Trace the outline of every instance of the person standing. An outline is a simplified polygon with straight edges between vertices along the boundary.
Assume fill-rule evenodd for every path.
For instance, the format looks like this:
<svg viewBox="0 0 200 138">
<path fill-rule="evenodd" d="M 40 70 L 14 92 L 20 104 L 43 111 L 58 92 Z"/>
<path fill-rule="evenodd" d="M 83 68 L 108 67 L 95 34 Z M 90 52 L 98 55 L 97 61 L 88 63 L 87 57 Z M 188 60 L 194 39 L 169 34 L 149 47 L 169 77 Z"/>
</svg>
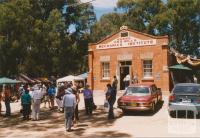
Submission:
<svg viewBox="0 0 200 138">
<path fill-rule="evenodd" d="M 114 117 L 113 106 L 116 100 L 116 92 L 111 86 L 111 84 L 107 84 L 106 101 L 107 100 L 110 106 L 109 105 L 108 119 L 114 119 Z"/>
<path fill-rule="evenodd" d="M 46 91 L 44 95 L 44 106 L 46 109 L 46 105 L 48 102 L 48 107 L 51 108 L 49 95 L 48 94 L 49 84 L 47 87 L 44 85 L 46 87 Z"/>
<path fill-rule="evenodd" d="M 48 89 L 48 95 L 50 99 L 51 108 L 53 109 L 54 108 L 54 104 L 55 94 L 56 93 L 55 88 L 53 85 L 53 83 Z"/>
<path fill-rule="evenodd" d="M 112 87 L 115 92 L 116 93 L 117 93 L 117 89 L 118 81 L 116 76 L 113 77 Z"/>
<path fill-rule="evenodd" d="M 73 91 L 74 96 L 75 94 L 76 100 L 76 104 L 77 102 L 75 109 L 73 117 L 74 124 L 78 122 L 76 121 L 79 121 L 79 116 L 78 105 L 80 101 L 79 91 L 77 85 L 77 83 L 72 89 Z"/>
<path fill-rule="evenodd" d="M 114 90 L 115 88 L 116 92 L 117 90 L 118 81 L 116 76 L 113 77 L 112 86 Z"/>
<path fill-rule="evenodd" d="M 12 115 L 11 114 L 10 102 L 11 100 L 11 90 L 9 86 L 5 86 L 5 89 L 3 94 L 4 102 L 5 100 L 6 112 L 5 117 Z"/>
<path fill-rule="evenodd" d="M 56 96 L 56 100 L 58 107 L 58 111 L 63 112 L 64 111 L 63 108 L 63 97 L 65 94 L 65 87 L 64 86 L 60 86 L 58 89 L 57 95 Z"/>
<path fill-rule="evenodd" d="M 93 94 L 92 90 L 89 89 L 89 85 L 87 83 L 84 90 L 83 89 L 83 93 L 85 104 L 85 110 L 87 115 L 92 115 L 93 107 Z"/>
<path fill-rule="evenodd" d="M 2 96 L 2 89 L 3 91 L 2 86 L 0 86 L 0 114 L 1 116 L 2 104 L 1 106 Z"/>
<path fill-rule="evenodd" d="M 69 89 L 66 89 L 66 93 L 63 98 L 63 103 L 65 118 L 65 125 L 66 131 L 70 132 L 71 130 L 72 132 L 71 126 L 72 128 L 72 117 L 74 113 L 74 110 L 76 106 L 76 98 L 74 94 L 73 93 L 71 88 L 67 88 Z"/>
<path fill-rule="evenodd" d="M 27 87 L 25 87 L 25 91 L 22 95 L 21 98 L 21 102 L 23 110 L 23 119 L 25 120 L 29 120 L 29 118 L 31 107 L 31 97 L 29 93 L 29 91 Z"/>
<path fill-rule="evenodd" d="M 40 88 L 38 88 L 40 87 L 36 85 L 35 87 L 34 85 L 34 89 L 32 93 L 32 100 L 33 98 L 32 102 L 33 100 L 32 116 L 33 121 L 38 120 L 39 120 L 40 107 L 42 96 L 43 98 L 43 95 Z"/>
<path fill-rule="evenodd" d="M 126 90 L 129 85 L 130 81 L 130 75 L 128 73 L 123 80 L 125 84 L 125 88 Z"/>
<path fill-rule="evenodd" d="M 198 83 L 198 80 L 196 76 L 194 74 L 193 77 L 193 81 L 194 83 Z"/>
</svg>

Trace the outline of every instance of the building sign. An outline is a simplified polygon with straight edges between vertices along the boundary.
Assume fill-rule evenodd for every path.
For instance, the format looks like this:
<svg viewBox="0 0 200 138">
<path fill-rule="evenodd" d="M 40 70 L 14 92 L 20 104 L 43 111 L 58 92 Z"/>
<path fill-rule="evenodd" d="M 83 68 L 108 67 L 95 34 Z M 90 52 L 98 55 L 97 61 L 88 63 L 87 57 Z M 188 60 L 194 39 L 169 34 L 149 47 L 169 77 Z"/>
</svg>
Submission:
<svg viewBox="0 0 200 138">
<path fill-rule="evenodd" d="M 156 39 L 153 39 L 143 40 L 130 36 L 126 37 L 121 37 L 117 38 L 106 44 L 100 44 L 96 46 L 96 49 L 103 49 L 118 48 L 127 47 L 142 46 L 149 46 L 156 45 Z"/>
</svg>

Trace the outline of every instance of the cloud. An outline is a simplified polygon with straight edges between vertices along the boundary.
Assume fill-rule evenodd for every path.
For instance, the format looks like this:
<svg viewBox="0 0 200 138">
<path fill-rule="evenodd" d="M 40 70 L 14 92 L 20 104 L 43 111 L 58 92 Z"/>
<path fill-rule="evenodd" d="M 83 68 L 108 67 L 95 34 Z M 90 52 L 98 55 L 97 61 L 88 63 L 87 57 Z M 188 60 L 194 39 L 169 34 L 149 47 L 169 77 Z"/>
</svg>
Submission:
<svg viewBox="0 0 200 138">
<path fill-rule="evenodd" d="M 117 1 L 119 0 L 96 0 L 92 2 L 90 3 L 92 3 L 94 7 L 101 8 L 112 8 L 116 7 Z M 92 0 L 81 0 L 81 2 L 87 2 Z"/>
</svg>

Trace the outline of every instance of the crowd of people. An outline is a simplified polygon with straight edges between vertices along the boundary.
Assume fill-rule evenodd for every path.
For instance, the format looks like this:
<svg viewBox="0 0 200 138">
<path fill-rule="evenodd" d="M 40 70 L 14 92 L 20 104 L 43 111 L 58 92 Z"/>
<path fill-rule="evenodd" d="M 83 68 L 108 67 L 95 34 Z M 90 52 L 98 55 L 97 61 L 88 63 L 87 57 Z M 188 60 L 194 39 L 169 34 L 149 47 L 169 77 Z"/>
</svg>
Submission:
<svg viewBox="0 0 200 138">
<path fill-rule="evenodd" d="M 93 111 L 98 107 L 94 104 L 93 92 L 88 84 L 85 85 L 84 89 L 80 89 L 79 85 L 75 83 L 74 86 L 72 83 L 64 82 L 66 83 L 62 83 L 58 86 L 57 87 L 57 91 L 53 84 L 46 85 L 44 84 L 35 84 L 35 85 L 31 87 L 28 85 L 23 85 L 19 88 L 19 92 L 21 103 L 21 108 L 20 112 L 21 112 L 23 116 L 23 120 L 28 120 L 32 119 L 34 121 L 40 120 L 40 106 L 43 101 L 44 103 L 44 108 L 48 108 L 47 107 L 51 110 L 58 109 L 58 111 L 64 113 L 65 121 L 65 125 L 66 131 L 72 131 L 71 127 L 79 121 L 79 111 L 78 107 L 80 100 L 80 96 L 78 95 L 82 92 L 85 104 L 85 114 L 89 116 L 92 116 Z M 105 97 L 108 102 L 109 102 L 110 106 L 108 115 L 108 119 L 114 119 L 113 106 L 116 100 L 117 86 L 118 81 L 117 80 L 116 76 L 114 76 L 114 80 L 113 80 L 112 84 L 107 84 L 107 89 Z M 11 94 L 11 93 L 9 85 L 6 85 L 4 89 L 1 86 L 0 92 L 1 90 L 0 97 L 0 104 L 2 99 L 5 103 L 6 112 L 4 116 L 8 118 L 11 114 L 10 100 Z M 54 101 L 56 101 L 58 108 L 55 105 Z M 0 106 L 0 114 L 1 112 L 1 104 Z"/>
</svg>

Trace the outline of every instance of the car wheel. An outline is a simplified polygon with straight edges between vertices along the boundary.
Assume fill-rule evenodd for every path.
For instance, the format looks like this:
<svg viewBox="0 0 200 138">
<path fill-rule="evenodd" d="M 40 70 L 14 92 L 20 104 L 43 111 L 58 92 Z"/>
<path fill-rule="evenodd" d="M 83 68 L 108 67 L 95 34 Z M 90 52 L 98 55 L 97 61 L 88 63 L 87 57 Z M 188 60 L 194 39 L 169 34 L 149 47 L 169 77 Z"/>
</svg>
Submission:
<svg viewBox="0 0 200 138">
<path fill-rule="evenodd" d="M 175 118 L 176 115 L 175 111 L 169 111 L 169 116 L 173 118 Z"/>
<path fill-rule="evenodd" d="M 127 110 L 123 109 L 122 110 L 123 114 L 127 114 Z"/>
</svg>

